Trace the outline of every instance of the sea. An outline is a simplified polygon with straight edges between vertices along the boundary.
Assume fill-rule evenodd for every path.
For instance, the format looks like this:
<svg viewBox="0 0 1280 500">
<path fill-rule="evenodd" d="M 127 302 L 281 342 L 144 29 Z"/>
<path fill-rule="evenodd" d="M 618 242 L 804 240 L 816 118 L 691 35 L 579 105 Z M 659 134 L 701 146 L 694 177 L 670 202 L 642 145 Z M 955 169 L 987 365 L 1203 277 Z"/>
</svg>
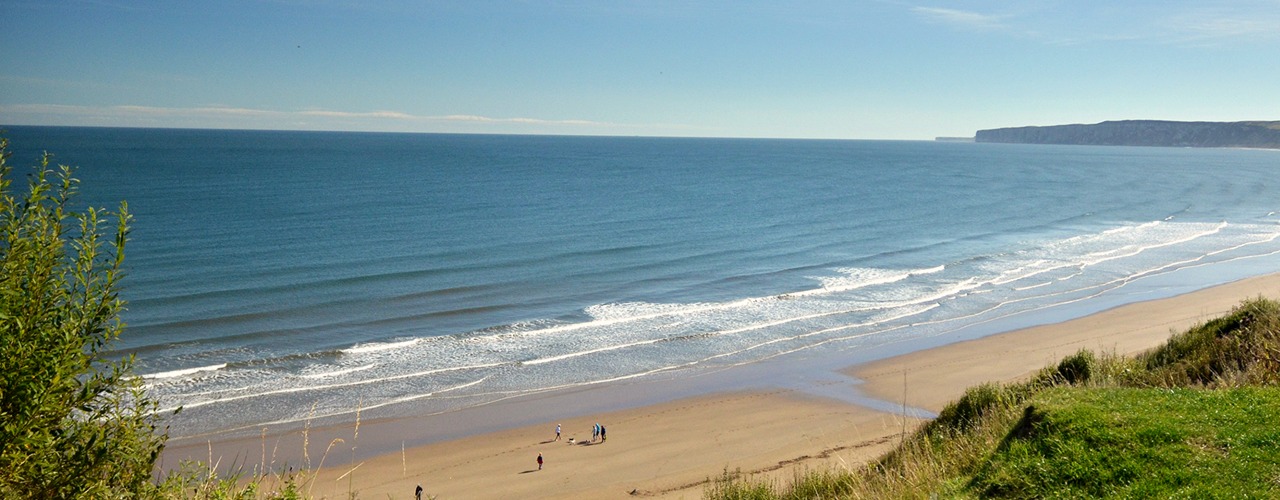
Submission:
<svg viewBox="0 0 1280 500">
<path fill-rule="evenodd" d="M 134 218 L 121 289 L 127 326 L 109 356 L 135 356 L 134 371 L 160 404 L 172 436 L 197 436 L 303 425 L 309 419 L 443 414 L 527 395 L 664 377 L 672 380 L 763 363 L 800 366 L 824 360 L 859 360 L 892 344 L 898 351 L 1083 315 L 1130 302 L 1159 298 L 1277 270 L 1280 258 L 1280 151 L 994 144 L 948 142 L 416 134 L 5 126 L 17 180 L 47 151 L 55 163 L 76 166 L 81 206 L 116 208 L 125 200 Z"/>
</svg>

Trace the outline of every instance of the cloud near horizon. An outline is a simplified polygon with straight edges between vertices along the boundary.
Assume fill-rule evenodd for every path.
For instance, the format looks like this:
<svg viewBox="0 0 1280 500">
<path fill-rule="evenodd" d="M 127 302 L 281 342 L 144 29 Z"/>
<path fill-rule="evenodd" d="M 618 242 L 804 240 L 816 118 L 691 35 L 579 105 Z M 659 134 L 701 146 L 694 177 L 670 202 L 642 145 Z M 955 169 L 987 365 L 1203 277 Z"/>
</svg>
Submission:
<svg viewBox="0 0 1280 500">
<path fill-rule="evenodd" d="M 285 111 L 217 106 L 181 108 L 130 105 L 108 106 L 88 106 L 49 104 L 0 105 L 0 122 L 15 125 L 72 125 L 168 127 L 378 131 L 436 132 L 450 132 L 450 125 L 460 126 L 470 131 L 479 131 L 509 132 L 522 126 L 563 128 L 576 133 L 591 131 L 602 133 L 654 128 L 660 126 L 623 124 L 577 119 L 558 120 L 522 117 L 491 117 L 476 115 L 420 115 L 388 110 L 357 112 L 322 110 Z"/>
</svg>

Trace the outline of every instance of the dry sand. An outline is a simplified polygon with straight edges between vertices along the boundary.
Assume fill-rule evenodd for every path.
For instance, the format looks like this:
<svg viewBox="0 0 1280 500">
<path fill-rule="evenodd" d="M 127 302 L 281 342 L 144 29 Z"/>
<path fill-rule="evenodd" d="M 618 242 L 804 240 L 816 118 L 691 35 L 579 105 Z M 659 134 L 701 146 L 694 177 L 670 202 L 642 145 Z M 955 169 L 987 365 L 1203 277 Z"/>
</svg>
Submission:
<svg viewBox="0 0 1280 500">
<path fill-rule="evenodd" d="M 707 478 L 736 470 L 787 481 L 797 470 L 852 466 L 870 460 L 894 445 L 903 431 L 919 422 L 845 403 L 777 389 L 712 395 L 509 430 L 411 448 L 362 460 L 352 459 L 351 444 L 377 438 L 364 428 L 358 439 L 353 429 L 328 435 L 310 445 L 313 462 L 343 432 L 347 433 L 326 458 L 328 467 L 303 488 L 317 497 L 344 498 L 354 491 L 362 498 L 412 498 L 414 486 L 423 484 L 426 498 L 618 498 L 634 495 L 669 498 L 701 498 Z M 1008 381 L 1021 378 L 1082 348 L 1127 354 L 1155 347 L 1175 332 L 1225 313 L 1245 299 L 1262 295 L 1280 299 L 1280 274 L 1249 279 L 1172 298 L 1127 305 L 1079 319 L 995 335 L 877 361 L 847 370 L 866 382 L 859 387 L 868 395 L 900 403 L 904 394 L 908 404 L 936 411 L 970 386 L 987 381 Z M 604 444 L 569 444 L 567 439 L 590 440 L 593 423 L 605 424 L 609 438 Z M 562 441 L 551 442 L 557 422 L 564 428 Z M 540 452 L 545 456 L 545 468 L 539 471 L 534 460 Z"/>
<path fill-rule="evenodd" d="M 553 442 L 555 422 L 424 446 L 366 461 L 346 478 L 338 479 L 353 468 L 351 463 L 324 470 L 315 481 L 313 495 L 331 498 L 347 497 L 348 491 L 357 491 L 361 498 L 411 498 L 415 484 L 423 484 L 425 495 L 441 498 L 619 498 L 633 496 L 700 499 L 707 479 L 729 470 L 782 474 L 790 479 L 793 467 L 825 467 L 830 463 L 862 463 L 888 450 L 902 431 L 902 421 L 889 414 L 867 411 L 857 406 L 789 393 L 761 391 L 700 397 L 624 411 L 559 421 L 564 430 L 561 441 Z M 607 428 L 607 441 L 590 443 L 592 425 L 598 421 Z M 546 460 L 540 472 L 535 459 L 540 452 Z M 568 444 L 570 437 L 587 443 Z"/>
</svg>

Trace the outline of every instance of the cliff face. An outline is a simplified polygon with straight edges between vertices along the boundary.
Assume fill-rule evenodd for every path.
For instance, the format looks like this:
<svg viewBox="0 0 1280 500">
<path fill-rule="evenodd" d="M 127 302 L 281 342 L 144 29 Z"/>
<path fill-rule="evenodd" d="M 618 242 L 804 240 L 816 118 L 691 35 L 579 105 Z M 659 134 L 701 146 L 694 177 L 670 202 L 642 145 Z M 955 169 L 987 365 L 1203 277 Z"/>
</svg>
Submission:
<svg viewBox="0 0 1280 500">
<path fill-rule="evenodd" d="M 1280 121 L 1264 122 L 1185 122 L 1142 120 L 1110 121 L 1089 125 L 1065 125 L 1038 127 L 1024 127 L 981 130 L 975 134 L 975 142 L 1004 143 L 1095 145 L 1161 146 L 1172 147 L 1223 147 L 1280 148 Z"/>
</svg>

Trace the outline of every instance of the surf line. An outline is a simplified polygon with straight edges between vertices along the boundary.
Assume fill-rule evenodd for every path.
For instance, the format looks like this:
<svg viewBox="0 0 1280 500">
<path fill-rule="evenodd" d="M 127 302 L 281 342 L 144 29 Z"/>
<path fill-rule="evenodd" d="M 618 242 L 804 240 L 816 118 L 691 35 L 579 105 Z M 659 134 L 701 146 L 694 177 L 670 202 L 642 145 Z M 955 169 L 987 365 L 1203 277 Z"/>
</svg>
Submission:
<svg viewBox="0 0 1280 500">
<path fill-rule="evenodd" d="M 886 278 L 869 280 L 865 282 L 828 288 L 821 288 L 761 297 L 752 297 L 720 303 L 697 303 L 684 305 L 676 310 L 663 311 L 611 319 L 597 319 L 580 323 L 567 324 L 532 330 L 511 332 L 494 335 L 492 337 L 520 336 L 524 337 L 563 332 L 632 322 L 664 317 L 730 309 L 761 302 L 775 300 L 781 297 L 805 296 L 826 293 L 844 292 L 875 285 L 892 283 L 916 276 L 940 272 L 946 269 L 945 264 L 929 268 L 913 269 L 896 273 Z"/>
<path fill-rule="evenodd" d="M 153 380 L 179 377 L 196 373 L 207 371 L 215 371 L 225 369 L 228 363 L 222 363 L 213 365 L 184 369 L 175 370 L 150 374 L 143 374 L 139 376 L 145 380 Z"/>
<path fill-rule="evenodd" d="M 429 370 L 412 373 L 356 381 L 352 382 L 332 384 L 288 388 L 242 395 L 225 397 L 190 403 L 158 410 L 158 412 L 173 411 L 180 407 L 186 409 L 210 405 L 281 394 L 286 394 L 345 387 L 357 386 L 429 375 L 446 372 L 496 367 L 506 364 L 515 364 L 510 362 L 491 363 Z"/>
<path fill-rule="evenodd" d="M 360 407 L 358 411 L 364 411 L 390 405 L 434 396 L 453 391 L 464 389 L 482 383 L 488 379 L 487 375 L 481 379 L 442 389 L 424 394 L 408 396 L 394 400 L 369 406 Z M 356 410 L 334 412 L 320 415 L 310 415 L 303 417 L 289 418 L 255 424 L 229 429 L 225 432 L 232 432 L 272 425 L 279 425 L 297 422 L 309 419 L 315 419 L 326 418 L 355 413 Z"/>
</svg>

